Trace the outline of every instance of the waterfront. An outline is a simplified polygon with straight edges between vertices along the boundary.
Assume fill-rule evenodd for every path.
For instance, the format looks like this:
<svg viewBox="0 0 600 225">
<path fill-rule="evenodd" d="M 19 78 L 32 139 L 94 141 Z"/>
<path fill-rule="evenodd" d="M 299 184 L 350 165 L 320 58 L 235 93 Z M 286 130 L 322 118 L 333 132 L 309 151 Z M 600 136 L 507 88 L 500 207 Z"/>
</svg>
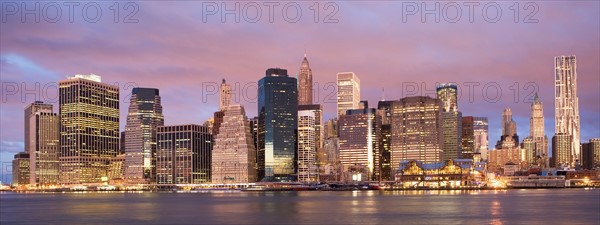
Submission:
<svg viewBox="0 0 600 225">
<path fill-rule="evenodd" d="M 600 189 L 513 189 L 511 190 L 471 190 L 391 191 L 354 191 L 332 192 L 321 191 L 303 192 L 245 192 L 199 193 L 38 193 L 23 194 L 11 192 L 3 192 L 0 196 L 0 224 L 518 224 L 597 224 L 600 219 Z"/>
</svg>

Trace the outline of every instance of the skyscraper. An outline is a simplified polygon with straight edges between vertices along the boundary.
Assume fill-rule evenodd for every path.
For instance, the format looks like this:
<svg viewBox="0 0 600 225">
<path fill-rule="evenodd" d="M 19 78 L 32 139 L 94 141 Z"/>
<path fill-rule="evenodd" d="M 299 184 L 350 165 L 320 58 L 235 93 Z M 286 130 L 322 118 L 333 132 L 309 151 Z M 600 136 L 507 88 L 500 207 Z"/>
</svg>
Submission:
<svg viewBox="0 0 600 225">
<path fill-rule="evenodd" d="M 227 108 L 231 103 L 231 86 L 228 84 L 227 84 L 225 79 L 223 79 L 221 84 L 220 87 L 220 92 L 219 110 L 221 111 Z"/>
<path fill-rule="evenodd" d="M 502 135 L 500 139 L 496 145 L 496 149 L 509 148 L 514 148 L 519 146 L 519 138 L 517 134 L 517 127 L 516 123 L 512 119 L 512 110 L 509 108 L 504 108 L 502 115 Z"/>
<path fill-rule="evenodd" d="M 64 184 L 95 183 L 102 182 L 102 178 L 107 176 L 108 166 L 112 158 L 118 154 L 120 145 L 119 118 L 119 87 L 101 82 L 101 77 L 96 75 L 76 75 L 65 80 L 59 82 L 60 128 L 60 182 Z"/>
<path fill-rule="evenodd" d="M 29 154 L 29 173 L 29 184 L 34 185 L 56 185 L 59 181 L 59 119 L 57 114 L 53 112 L 53 105 L 37 101 L 25 107 L 25 152 Z"/>
<path fill-rule="evenodd" d="M 192 124 L 186 125 L 162 126 L 157 128 L 157 156 L 156 167 L 157 175 L 156 179 L 158 184 L 195 184 L 211 182 L 211 175 L 212 137 L 208 128 L 204 126 Z"/>
<path fill-rule="evenodd" d="M 473 120 L 474 145 L 474 149 L 476 153 L 480 153 L 482 159 L 487 159 L 488 147 L 488 121 L 487 117 L 474 117 Z"/>
<path fill-rule="evenodd" d="M 257 158 L 259 179 L 265 178 L 277 180 L 291 180 L 290 175 L 295 173 L 296 139 L 298 112 L 298 105 L 297 82 L 296 78 L 289 77 L 286 69 L 273 68 L 266 70 L 266 76 L 259 80 L 258 85 L 258 115 L 259 119 L 258 136 L 258 154 Z"/>
<path fill-rule="evenodd" d="M 315 160 L 315 164 L 319 172 L 322 172 L 327 162 L 326 158 L 326 154 L 323 149 L 324 133 L 323 122 L 322 118 L 323 112 L 322 106 L 318 104 L 312 105 L 299 105 L 298 108 L 299 113 L 305 111 L 310 112 L 309 115 L 314 115 L 314 128 L 305 128 L 304 131 L 309 131 L 313 129 L 315 133 L 312 140 L 309 141 L 314 142 Z M 299 125 L 298 132 L 300 136 L 300 124 L 306 125 L 306 123 L 310 121 L 304 121 L 303 123 L 299 119 L 298 123 Z M 301 117 L 299 114 L 299 118 L 309 119 L 306 117 Z M 297 153 L 301 153 L 300 148 Z M 300 160 L 300 155 L 298 155 L 298 160 Z M 300 137 L 299 135 L 298 139 L 300 142 Z M 298 147 L 300 147 L 300 143 L 298 143 Z M 298 162 L 298 166 L 300 166 L 300 162 Z M 306 138 L 307 134 L 303 137 Z"/>
<path fill-rule="evenodd" d="M 584 169 L 589 169 L 600 168 L 600 138 L 591 138 L 588 143 L 582 143 L 581 147 L 582 155 L 582 165 Z"/>
<path fill-rule="evenodd" d="M 458 111 L 457 100 L 457 84 L 447 83 L 449 84 L 441 84 L 436 87 L 437 98 L 442 101 L 442 133 L 443 137 L 442 154 L 442 159 L 446 160 L 449 159 L 458 159 L 463 157 L 461 152 L 462 146 L 462 114 Z"/>
<path fill-rule="evenodd" d="M 30 181 L 30 156 L 28 153 L 24 152 L 20 152 L 20 153 L 15 154 L 12 163 L 12 185 L 15 186 L 20 186 L 29 185 Z"/>
<path fill-rule="evenodd" d="M 474 117 L 470 116 L 464 116 L 466 117 L 462 117 L 462 133 L 461 142 L 462 140 L 461 150 L 463 158 L 473 159 L 473 154 L 477 153 L 479 153 L 475 151 L 475 144 L 474 121 Z"/>
<path fill-rule="evenodd" d="M 555 133 L 560 134 L 572 135 L 569 150 L 569 154 L 571 154 L 572 163 L 580 158 L 580 123 L 577 90 L 577 72 L 576 55 L 570 56 L 559 56 L 554 58 L 555 62 L 555 117 L 556 115 L 555 121 L 556 125 L 555 129 Z"/>
<path fill-rule="evenodd" d="M 436 86 L 436 88 L 437 98 L 441 100 L 442 102 L 442 108 L 443 112 L 454 112 L 458 111 L 457 98 L 457 85 L 453 83 L 448 83 L 444 84 L 440 84 Z"/>
<path fill-rule="evenodd" d="M 316 118 L 315 111 L 311 110 L 298 110 L 298 151 L 297 155 L 298 181 L 303 182 L 313 182 L 318 181 L 318 173 L 316 157 L 317 148 L 316 139 L 317 134 L 315 122 Z"/>
<path fill-rule="evenodd" d="M 309 63 L 305 53 L 300 69 L 298 84 L 298 97 L 299 105 L 313 105 L 313 87 L 312 70 L 309 65 Z"/>
<path fill-rule="evenodd" d="M 231 105 L 224 109 L 225 114 L 221 124 L 219 134 L 215 136 L 214 147 L 212 153 L 212 183 L 245 183 L 257 181 L 256 160 L 256 152 L 252 136 L 250 124 L 245 113 L 244 107 L 240 105 Z"/>
<path fill-rule="evenodd" d="M 560 133 L 556 133 L 552 139 L 552 167 L 560 168 L 565 167 L 572 166 L 574 161 L 572 158 L 573 156 L 571 151 L 572 145 L 571 145 L 573 136 L 569 134 Z"/>
<path fill-rule="evenodd" d="M 156 133 L 157 127 L 164 125 L 164 118 L 162 111 L 161 98 L 158 89 L 152 88 L 133 88 L 129 108 L 125 129 L 125 136 L 127 137 L 125 143 L 125 178 L 127 182 L 133 184 L 154 183 L 156 176 Z"/>
<path fill-rule="evenodd" d="M 375 169 L 380 170 L 381 177 L 377 177 L 383 180 L 392 180 L 394 177 L 393 169 L 394 167 L 391 163 L 391 138 L 392 126 L 391 122 L 392 114 L 392 105 L 393 101 L 387 101 L 383 100 L 378 102 L 377 113 L 381 120 L 381 124 L 378 141 L 379 141 L 379 155 L 380 167 Z"/>
<path fill-rule="evenodd" d="M 348 171 L 352 166 L 354 170 L 362 170 L 365 168 L 368 175 L 368 179 L 372 179 L 379 174 L 379 170 L 375 170 L 379 165 L 378 151 L 379 147 L 378 140 L 378 135 L 379 129 L 378 118 L 375 109 L 367 107 L 363 109 L 348 110 L 346 115 L 339 116 L 339 154 L 340 162 L 344 167 L 344 171 Z"/>
<path fill-rule="evenodd" d="M 543 105 L 536 92 L 534 100 L 531 106 L 530 125 L 530 137 L 533 142 L 533 155 L 532 162 L 542 167 L 547 167 L 548 155 L 548 139 L 546 135 L 545 136 L 544 124 Z"/>
<path fill-rule="evenodd" d="M 443 143 L 442 126 L 442 103 L 439 99 L 435 99 L 427 96 L 414 96 L 412 97 L 406 97 L 392 103 L 392 115 L 391 122 L 392 126 L 391 141 L 391 162 L 392 168 L 399 166 L 401 161 L 406 160 L 418 160 L 426 163 L 439 162 L 442 158 L 442 147 Z"/>
<path fill-rule="evenodd" d="M 352 72 L 343 72 L 337 74 L 337 82 L 338 86 L 337 93 L 337 105 L 338 119 L 341 115 L 345 115 L 347 110 L 355 109 L 359 109 L 360 97 L 360 81 L 358 77 Z"/>
</svg>

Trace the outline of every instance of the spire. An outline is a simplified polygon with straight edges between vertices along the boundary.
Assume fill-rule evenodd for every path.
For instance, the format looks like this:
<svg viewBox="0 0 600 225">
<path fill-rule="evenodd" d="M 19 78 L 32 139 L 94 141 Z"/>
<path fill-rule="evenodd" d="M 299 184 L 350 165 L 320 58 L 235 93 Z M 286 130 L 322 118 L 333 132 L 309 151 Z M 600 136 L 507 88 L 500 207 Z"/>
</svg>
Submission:
<svg viewBox="0 0 600 225">
<path fill-rule="evenodd" d="M 534 98 L 534 103 L 536 104 L 540 102 L 539 99 L 537 91 Z"/>
<path fill-rule="evenodd" d="M 382 88 L 382 101 L 385 101 L 385 91 L 383 87 Z"/>
</svg>

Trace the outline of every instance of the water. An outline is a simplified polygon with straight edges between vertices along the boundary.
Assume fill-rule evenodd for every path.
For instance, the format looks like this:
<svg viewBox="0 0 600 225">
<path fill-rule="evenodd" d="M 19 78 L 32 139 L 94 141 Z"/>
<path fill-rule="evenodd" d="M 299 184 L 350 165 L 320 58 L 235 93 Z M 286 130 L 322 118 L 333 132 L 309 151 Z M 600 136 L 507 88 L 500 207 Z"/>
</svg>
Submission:
<svg viewBox="0 0 600 225">
<path fill-rule="evenodd" d="M 6 193 L 0 194 L 0 224 L 145 224 L 355 224 L 600 224 L 600 189 L 587 190 L 581 189 L 545 189 L 529 190 L 437 191 L 408 191 L 388 192 L 370 191 L 336 192 L 317 191 L 307 192 L 253 192 L 219 193 L 71 193 L 29 194 Z"/>
</svg>

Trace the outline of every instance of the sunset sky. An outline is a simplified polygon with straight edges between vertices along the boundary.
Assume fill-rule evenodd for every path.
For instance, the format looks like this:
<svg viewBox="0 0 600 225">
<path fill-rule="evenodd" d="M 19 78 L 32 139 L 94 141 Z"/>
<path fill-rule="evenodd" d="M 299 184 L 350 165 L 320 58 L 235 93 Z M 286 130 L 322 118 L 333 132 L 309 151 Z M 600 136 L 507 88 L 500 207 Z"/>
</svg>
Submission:
<svg viewBox="0 0 600 225">
<path fill-rule="evenodd" d="M 140 9 L 133 17 L 138 23 L 115 23 L 110 6 L 115 2 L 101 2 L 102 18 L 96 23 L 87 22 L 81 15 L 81 6 L 76 8 L 73 23 L 68 22 L 66 6 L 58 23 L 49 23 L 43 19 L 37 24 L 32 15 L 24 24 L 19 16 L 3 13 L 0 25 L 0 47 L 2 92 L 0 162 L 9 162 L 15 152 L 23 151 L 23 109 L 31 102 L 38 100 L 53 102 L 58 113 L 56 82 L 75 74 L 98 74 L 105 82 L 121 86 L 121 129 L 125 126 L 129 95 L 133 86 L 160 88 L 166 125 L 204 122 L 218 107 L 218 95 L 209 95 L 212 87 L 225 79 L 231 84 L 239 83 L 234 98 L 245 107 L 249 117 L 256 116 L 256 83 L 270 66 L 284 68 L 293 76 L 297 75 L 305 51 L 308 57 L 318 92 L 316 102 L 324 105 L 326 119 L 332 118 L 336 111 L 334 85 L 336 72 L 353 71 L 361 78 L 361 97 L 375 108 L 385 88 L 385 99 L 390 100 L 408 96 L 407 86 L 419 85 L 418 95 L 433 94 L 436 82 L 456 82 L 463 89 L 458 109 L 466 115 L 489 117 L 490 147 L 499 139 L 501 131 L 500 120 L 503 107 L 512 107 L 520 138 L 525 138 L 529 132 L 530 98 L 535 86 L 544 105 L 546 135 L 551 138 L 554 133 L 554 83 L 553 57 L 561 55 L 577 55 L 578 89 L 581 123 L 581 140 L 586 142 L 591 138 L 600 136 L 600 3 L 596 1 L 564 1 L 536 2 L 538 10 L 533 17 L 538 23 L 523 23 L 524 18 L 531 10 L 521 10 L 519 23 L 514 23 L 514 12 L 509 9 L 514 2 L 499 2 L 503 11 L 498 23 L 487 22 L 482 14 L 482 3 L 474 12 L 474 23 L 469 22 L 466 6 L 462 6 L 463 14 L 456 24 L 441 19 L 438 24 L 430 14 L 423 23 L 420 14 L 407 15 L 407 21 L 403 23 L 402 2 L 386 1 L 358 1 L 336 2 L 338 11 L 333 17 L 338 23 L 323 23 L 324 16 L 332 11 L 323 10 L 324 2 L 320 2 L 320 21 L 315 24 L 310 7 L 315 2 L 299 1 L 303 15 L 297 23 L 287 22 L 282 16 L 282 4 L 274 10 L 273 24 L 269 22 L 266 6 L 262 5 L 262 18 L 256 23 L 247 22 L 243 16 L 238 24 L 230 14 L 224 23 L 219 15 L 204 15 L 201 1 L 144 1 L 136 3 Z M 485 101 L 483 87 L 487 84 L 501 86 L 502 94 L 498 102 Z M 13 95 L 14 83 L 34 90 L 36 81 L 42 90 Z M 473 102 L 468 97 L 467 82 L 480 82 L 474 89 Z M 487 93 L 493 99 L 496 93 L 492 86 Z M 121 9 L 120 20 L 130 11 Z M 235 2 L 226 2 L 233 9 Z M 516 89 L 520 94 L 515 102 Z M 432 9 L 435 2 L 427 2 Z M 239 2 L 242 8 L 248 2 Z"/>
</svg>

